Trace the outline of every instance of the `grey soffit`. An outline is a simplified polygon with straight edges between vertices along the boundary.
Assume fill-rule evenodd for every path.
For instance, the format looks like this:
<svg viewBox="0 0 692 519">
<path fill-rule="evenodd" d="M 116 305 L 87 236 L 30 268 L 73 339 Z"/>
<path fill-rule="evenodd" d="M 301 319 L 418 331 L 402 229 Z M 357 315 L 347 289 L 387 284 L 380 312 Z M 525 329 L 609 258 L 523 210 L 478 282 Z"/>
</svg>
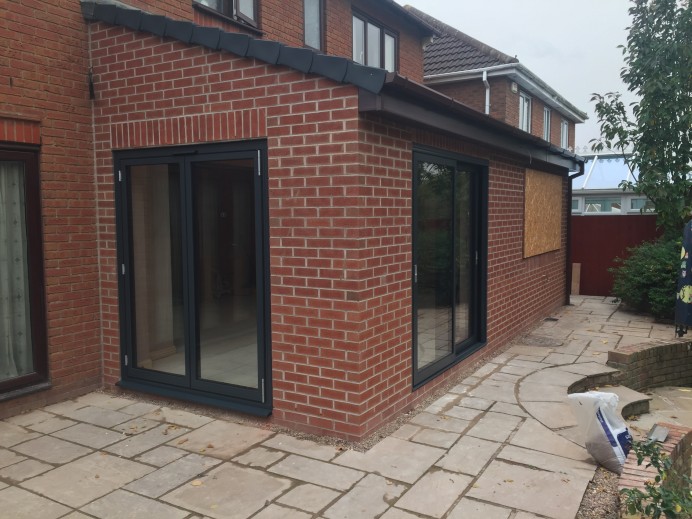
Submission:
<svg viewBox="0 0 692 519">
<path fill-rule="evenodd" d="M 188 44 L 198 45 L 214 50 L 221 50 L 230 52 L 241 57 L 253 58 L 274 65 L 283 65 L 305 73 L 316 74 L 339 82 L 348 83 L 373 93 L 378 93 L 383 87 L 387 74 L 384 69 L 364 66 L 342 57 L 324 55 L 307 48 L 290 47 L 275 41 L 259 39 L 244 34 L 227 32 L 217 28 L 200 26 L 188 21 L 174 20 L 164 16 L 152 14 L 117 3 L 97 1 L 81 1 L 82 16 L 88 21 L 100 21 L 111 25 L 122 26 L 135 31 L 142 31 L 162 37 L 167 37 Z"/>
</svg>

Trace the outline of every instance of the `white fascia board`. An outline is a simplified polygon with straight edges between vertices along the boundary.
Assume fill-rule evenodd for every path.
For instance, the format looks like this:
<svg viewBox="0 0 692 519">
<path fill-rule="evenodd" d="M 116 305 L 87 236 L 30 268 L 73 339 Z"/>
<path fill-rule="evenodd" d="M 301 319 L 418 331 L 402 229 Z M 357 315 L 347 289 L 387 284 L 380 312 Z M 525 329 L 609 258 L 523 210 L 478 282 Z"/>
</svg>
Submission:
<svg viewBox="0 0 692 519">
<path fill-rule="evenodd" d="M 548 106 L 557 110 L 570 119 L 578 123 L 583 123 L 587 118 L 586 114 L 567 101 L 558 93 L 529 70 L 519 63 L 511 63 L 482 68 L 425 76 L 424 80 L 427 85 L 441 84 L 478 79 L 482 79 L 484 70 L 488 77 L 498 77 L 505 76 L 514 81 L 525 91 L 540 99 Z"/>
</svg>

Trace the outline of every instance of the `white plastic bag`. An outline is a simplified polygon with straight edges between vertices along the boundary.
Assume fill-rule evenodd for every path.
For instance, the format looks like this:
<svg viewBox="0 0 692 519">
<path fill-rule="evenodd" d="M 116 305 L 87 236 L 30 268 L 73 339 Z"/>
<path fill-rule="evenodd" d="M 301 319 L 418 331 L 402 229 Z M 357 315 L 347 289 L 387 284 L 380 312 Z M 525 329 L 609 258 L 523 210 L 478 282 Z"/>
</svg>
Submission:
<svg viewBox="0 0 692 519">
<path fill-rule="evenodd" d="M 618 398 L 617 394 L 592 391 L 585 393 L 577 393 L 568 395 L 568 397 L 585 438 L 585 446 L 590 455 L 600 464 L 606 468 L 618 474 L 622 473 L 622 468 L 632 443 L 632 438 L 624 422 L 617 412 Z"/>
</svg>

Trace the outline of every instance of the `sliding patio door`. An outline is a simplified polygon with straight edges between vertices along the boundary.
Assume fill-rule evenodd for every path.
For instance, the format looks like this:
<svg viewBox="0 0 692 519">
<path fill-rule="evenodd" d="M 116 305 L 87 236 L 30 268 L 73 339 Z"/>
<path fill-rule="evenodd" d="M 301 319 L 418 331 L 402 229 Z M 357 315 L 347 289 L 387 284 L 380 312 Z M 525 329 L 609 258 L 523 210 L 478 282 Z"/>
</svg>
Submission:
<svg viewBox="0 0 692 519">
<path fill-rule="evenodd" d="M 417 151 L 414 155 L 414 277 L 414 384 L 419 385 L 478 348 L 484 338 L 485 236 L 483 229 L 485 170 L 481 165 L 464 162 L 452 156 Z"/>
<path fill-rule="evenodd" d="M 209 153 L 203 148 L 196 148 L 188 153 L 126 158 L 120 161 L 118 171 L 121 197 L 122 263 L 121 317 L 126 341 L 123 362 L 124 383 L 149 386 L 181 397 L 234 407 L 245 405 L 267 407 L 267 331 L 265 285 L 264 187 L 261 172 L 262 153 L 260 149 Z"/>
</svg>

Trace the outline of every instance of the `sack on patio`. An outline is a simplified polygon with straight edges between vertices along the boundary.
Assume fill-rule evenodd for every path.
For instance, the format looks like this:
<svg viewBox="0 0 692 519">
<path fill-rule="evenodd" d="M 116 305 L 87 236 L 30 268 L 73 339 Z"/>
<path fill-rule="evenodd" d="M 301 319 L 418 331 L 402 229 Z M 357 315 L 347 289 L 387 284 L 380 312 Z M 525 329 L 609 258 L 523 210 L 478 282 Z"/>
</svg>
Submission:
<svg viewBox="0 0 692 519">
<path fill-rule="evenodd" d="M 592 391 L 585 393 L 578 393 L 567 395 L 585 437 L 585 446 L 590 455 L 600 464 L 606 468 L 618 474 L 622 473 L 622 468 L 632 443 L 632 438 L 624 422 L 617 412 L 618 398 L 617 394 Z"/>
</svg>

